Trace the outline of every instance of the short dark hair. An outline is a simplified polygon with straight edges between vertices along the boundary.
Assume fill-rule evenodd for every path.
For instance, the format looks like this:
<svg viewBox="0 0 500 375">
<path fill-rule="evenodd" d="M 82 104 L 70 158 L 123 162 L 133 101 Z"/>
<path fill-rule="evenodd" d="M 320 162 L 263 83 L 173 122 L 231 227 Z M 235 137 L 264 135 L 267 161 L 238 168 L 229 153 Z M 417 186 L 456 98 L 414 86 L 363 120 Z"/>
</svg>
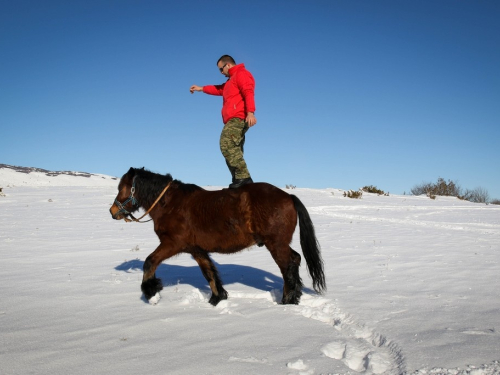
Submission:
<svg viewBox="0 0 500 375">
<path fill-rule="evenodd" d="M 234 59 L 229 55 L 222 55 L 217 62 L 217 66 L 220 62 L 226 63 L 224 64 L 230 63 L 234 65 L 236 65 L 236 63 Z"/>
</svg>

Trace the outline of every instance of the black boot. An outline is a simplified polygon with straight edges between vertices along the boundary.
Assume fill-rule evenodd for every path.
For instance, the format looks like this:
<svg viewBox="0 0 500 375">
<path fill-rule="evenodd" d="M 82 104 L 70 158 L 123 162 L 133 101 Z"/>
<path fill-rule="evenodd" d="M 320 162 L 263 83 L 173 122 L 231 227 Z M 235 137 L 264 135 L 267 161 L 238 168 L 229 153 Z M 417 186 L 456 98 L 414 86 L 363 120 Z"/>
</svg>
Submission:
<svg viewBox="0 0 500 375">
<path fill-rule="evenodd" d="M 244 185 L 251 183 L 253 183 L 253 181 L 251 177 L 247 178 L 241 179 L 235 179 L 229 186 L 229 188 L 238 188 Z"/>
</svg>

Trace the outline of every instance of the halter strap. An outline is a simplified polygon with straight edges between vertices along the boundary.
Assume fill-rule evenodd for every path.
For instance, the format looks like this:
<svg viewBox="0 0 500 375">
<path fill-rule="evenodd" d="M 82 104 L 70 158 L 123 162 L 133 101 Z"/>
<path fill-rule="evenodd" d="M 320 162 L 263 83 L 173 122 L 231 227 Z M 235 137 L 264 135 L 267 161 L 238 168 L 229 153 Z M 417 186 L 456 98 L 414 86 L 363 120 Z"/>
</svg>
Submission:
<svg viewBox="0 0 500 375">
<path fill-rule="evenodd" d="M 130 201 L 133 206 L 139 206 L 138 202 L 134 195 L 135 191 L 135 184 L 137 176 L 134 176 L 132 183 L 131 193 L 129 197 L 126 201 L 122 203 L 115 199 L 115 204 L 118 206 L 119 210 L 114 216 L 114 217 L 121 213 L 128 215 L 133 219 L 131 220 L 124 216 L 124 220 L 127 222 L 133 221 L 143 223 L 147 222 L 152 220 L 152 219 L 144 221 L 139 221 L 142 219 L 151 212 L 151 211 L 156 205 L 163 196 L 170 186 L 172 181 L 170 181 L 160 194 L 152 205 L 147 211 L 147 212 L 138 219 L 135 218 L 125 207 Z"/>
<path fill-rule="evenodd" d="M 147 212 L 138 219 L 136 219 L 133 215 L 129 213 L 130 217 L 136 222 L 143 223 L 153 220 L 152 219 L 145 221 L 139 221 L 142 219 L 151 212 L 151 211 L 163 196 L 170 186 L 171 182 L 170 181 L 152 205 L 147 211 Z"/>
</svg>

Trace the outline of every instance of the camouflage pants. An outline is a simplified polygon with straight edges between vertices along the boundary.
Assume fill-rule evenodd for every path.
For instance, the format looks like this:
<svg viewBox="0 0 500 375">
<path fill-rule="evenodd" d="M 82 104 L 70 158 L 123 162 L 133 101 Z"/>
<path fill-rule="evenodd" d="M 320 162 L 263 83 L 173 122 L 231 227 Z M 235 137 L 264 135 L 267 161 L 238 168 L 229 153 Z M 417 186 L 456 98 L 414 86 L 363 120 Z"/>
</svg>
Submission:
<svg viewBox="0 0 500 375">
<path fill-rule="evenodd" d="M 220 137 L 220 148 L 222 153 L 226 160 L 226 163 L 231 173 L 233 180 L 238 179 L 242 179 L 250 177 L 250 174 L 243 156 L 243 148 L 245 140 L 245 134 L 249 128 L 244 120 L 237 118 L 233 118 L 226 123 Z"/>
</svg>

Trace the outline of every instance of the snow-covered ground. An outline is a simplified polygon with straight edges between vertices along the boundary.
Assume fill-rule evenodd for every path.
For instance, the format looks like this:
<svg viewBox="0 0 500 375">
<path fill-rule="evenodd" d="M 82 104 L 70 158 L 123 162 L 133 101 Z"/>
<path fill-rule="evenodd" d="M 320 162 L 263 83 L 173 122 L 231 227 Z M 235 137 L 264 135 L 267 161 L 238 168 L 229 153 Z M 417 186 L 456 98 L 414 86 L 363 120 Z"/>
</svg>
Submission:
<svg viewBox="0 0 500 375">
<path fill-rule="evenodd" d="M 159 303 L 153 307 L 142 298 L 140 289 L 143 261 L 158 243 L 150 222 L 145 224 L 112 221 L 108 210 L 116 195 L 118 180 L 96 174 L 87 177 L 67 175 L 48 176 L 42 172 L 23 173 L 0 167 L 0 183 L 4 196 L 0 196 L 0 375 L 11 374 L 255 374 L 500 374 L 500 303 L 499 292 L 500 258 L 500 206 L 464 202 L 455 198 L 363 195 L 361 200 L 345 198 L 340 189 L 288 189 L 305 203 L 315 224 L 325 263 L 328 291 L 324 296 L 315 295 L 304 266 L 300 269 L 306 288 L 300 306 L 277 305 L 281 296 L 282 278 L 267 249 L 255 247 L 234 255 L 213 255 L 230 298 L 213 308 L 208 302 L 209 289 L 195 261 L 184 255 L 166 261 L 157 271 L 165 286 Z M 292 247 L 301 252 L 296 230 Z"/>
</svg>

